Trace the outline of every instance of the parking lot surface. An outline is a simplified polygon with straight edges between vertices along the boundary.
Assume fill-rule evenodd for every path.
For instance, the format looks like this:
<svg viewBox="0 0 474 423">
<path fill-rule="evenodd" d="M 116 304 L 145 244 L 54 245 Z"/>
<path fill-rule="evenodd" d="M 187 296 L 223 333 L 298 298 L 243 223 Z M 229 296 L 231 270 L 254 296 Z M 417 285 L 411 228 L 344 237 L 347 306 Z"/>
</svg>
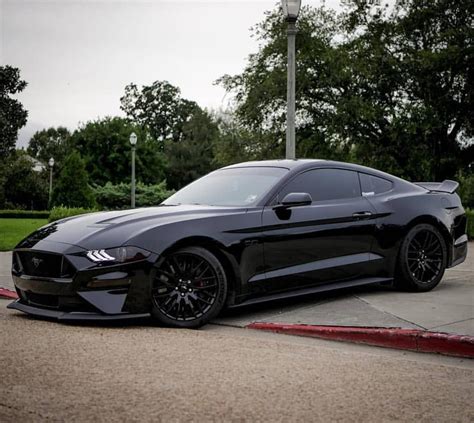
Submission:
<svg viewBox="0 0 474 423">
<path fill-rule="evenodd" d="M 33 421 L 309 421 L 474 421 L 474 360 L 461 359 L 266 333 L 242 328 L 256 321 L 341 325 L 421 328 L 473 335 L 474 247 L 471 243 L 468 260 L 463 265 L 448 271 L 441 285 L 429 293 L 413 294 L 378 288 L 365 288 L 277 302 L 227 311 L 212 324 L 198 331 L 177 330 L 154 327 L 149 320 L 117 324 L 68 325 L 34 319 L 6 308 L 9 300 L 0 300 L 0 422 Z M 9 252 L 0 255 L 0 285 L 11 289 Z"/>
<path fill-rule="evenodd" d="M 246 329 L 210 325 L 197 331 L 157 328 L 148 323 L 121 325 L 70 325 L 38 320 L 5 309 L 8 300 L 0 300 L 0 422 L 34 421 L 342 421 L 472 421 L 474 417 L 472 398 L 474 391 L 474 361 L 427 354 L 420 354 L 253 331 Z"/>
</svg>

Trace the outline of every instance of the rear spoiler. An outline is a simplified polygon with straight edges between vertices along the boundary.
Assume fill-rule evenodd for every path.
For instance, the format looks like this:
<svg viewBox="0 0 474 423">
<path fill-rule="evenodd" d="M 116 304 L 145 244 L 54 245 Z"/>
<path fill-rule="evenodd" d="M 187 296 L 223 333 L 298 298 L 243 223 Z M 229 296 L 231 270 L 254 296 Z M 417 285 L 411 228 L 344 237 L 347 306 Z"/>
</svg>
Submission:
<svg viewBox="0 0 474 423">
<path fill-rule="evenodd" d="M 426 182 L 414 183 L 417 185 L 426 189 L 430 191 L 437 192 L 443 192 L 452 194 L 456 191 L 459 186 L 459 183 L 455 181 L 450 180 L 446 180 L 441 183 L 435 182 Z"/>
</svg>

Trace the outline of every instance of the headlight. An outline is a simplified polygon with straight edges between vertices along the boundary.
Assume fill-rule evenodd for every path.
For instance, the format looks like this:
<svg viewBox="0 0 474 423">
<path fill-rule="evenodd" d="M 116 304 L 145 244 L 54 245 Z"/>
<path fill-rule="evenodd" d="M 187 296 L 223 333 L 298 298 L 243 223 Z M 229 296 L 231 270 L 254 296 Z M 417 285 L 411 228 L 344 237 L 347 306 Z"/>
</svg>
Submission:
<svg viewBox="0 0 474 423">
<path fill-rule="evenodd" d="M 92 261 L 98 263 L 124 263 L 142 260 L 147 258 L 151 253 L 148 251 L 137 247 L 131 246 L 126 246 L 124 247 L 120 247 L 108 249 L 94 250 L 89 250 L 85 255 Z"/>
</svg>

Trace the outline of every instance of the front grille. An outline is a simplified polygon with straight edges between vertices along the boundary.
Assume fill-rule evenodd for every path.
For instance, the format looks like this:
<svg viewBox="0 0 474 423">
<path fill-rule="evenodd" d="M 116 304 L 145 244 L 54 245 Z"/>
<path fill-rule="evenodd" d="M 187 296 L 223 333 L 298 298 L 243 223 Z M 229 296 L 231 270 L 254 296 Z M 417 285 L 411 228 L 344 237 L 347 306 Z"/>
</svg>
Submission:
<svg viewBox="0 0 474 423">
<path fill-rule="evenodd" d="M 75 271 L 73 267 L 65 257 L 59 254 L 31 251 L 17 251 L 13 261 L 13 267 L 19 267 L 20 273 L 30 276 L 57 278 L 63 278 L 72 277 Z"/>
</svg>

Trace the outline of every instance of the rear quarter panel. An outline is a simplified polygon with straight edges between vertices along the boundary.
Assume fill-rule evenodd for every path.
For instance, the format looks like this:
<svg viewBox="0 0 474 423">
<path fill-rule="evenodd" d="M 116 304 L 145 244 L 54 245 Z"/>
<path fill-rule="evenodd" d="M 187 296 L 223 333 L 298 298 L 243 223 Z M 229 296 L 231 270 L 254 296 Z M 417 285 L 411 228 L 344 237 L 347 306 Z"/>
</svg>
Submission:
<svg viewBox="0 0 474 423">
<path fill-rule="evenodd" d="M 394 193 L 369 197 L 379 216 L 377 226 L 375 241 L 372 250 L 386 258 L 385 264 L 387 276 L 393 276 L 400 246 L 405 236 L 412 227 L 419 223 L 431 223 L 442 233 L 446 241 L 449 253 L 448 266 L 452 263 L 453 255 L 453 248 L 454 242 L 466 233 L 466 216 L 460 200 L 458 194 L 436 193 L 417 189 L 411 192 Z"/>
</svg>

